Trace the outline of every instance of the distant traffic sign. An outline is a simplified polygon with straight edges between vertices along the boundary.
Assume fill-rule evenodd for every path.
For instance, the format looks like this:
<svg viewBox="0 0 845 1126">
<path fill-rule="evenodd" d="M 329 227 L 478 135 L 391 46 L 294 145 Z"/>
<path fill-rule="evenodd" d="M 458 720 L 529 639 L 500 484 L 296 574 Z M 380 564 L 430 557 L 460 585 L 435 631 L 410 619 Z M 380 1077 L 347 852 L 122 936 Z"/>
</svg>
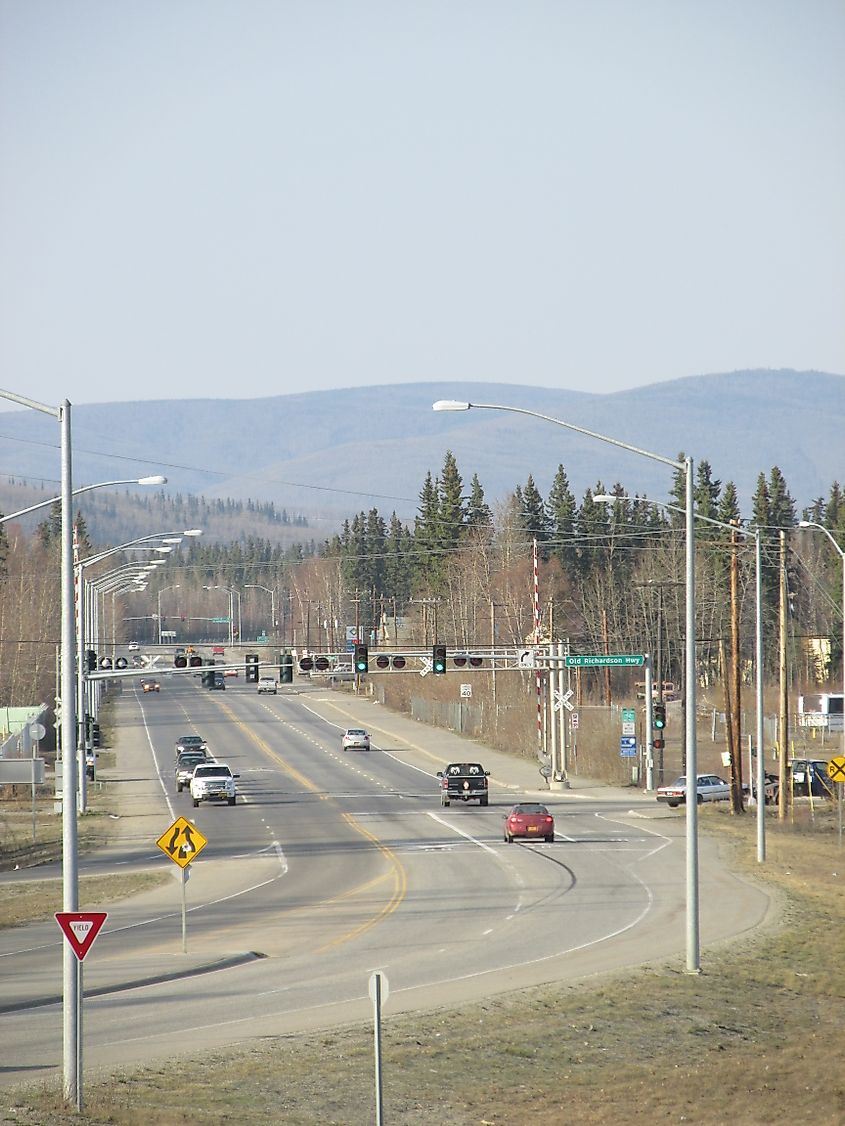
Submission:
<svg viewBox="0 0 845 1126">
<path fill-rule="evenodd" d="M 622 723 L 636 722 L 636 710 L 632 708 L 622 708 Z"/>
<path fill-rule="evenodd" d="M 601 655 L 571 655 L 565 657 L 565 666 L 574 668 L 611 666 L 634 667 L 643 666 L 646 657 L 642 654 L 614 655 L 599 654 Z"/>
<path fill-rule="evenodd" d="M 107 918 L 107 912 L 56 912 L 55 917 L 77 959 L 81 962 L 88 952 Z"/>
<path fill-rule="evenodd" d="M 628 736 L 622 736 L 620 739 L 620 757 L 636 757 L 637 753 L 637 746 L 636 737 Z"/>
<path fill-rule="evenodd" d="M 184 869 L 195 859 L 208 843 L 207 839 L 196 826 L 180 816 L 155 843 L 175 863 Z"/>
</svg>

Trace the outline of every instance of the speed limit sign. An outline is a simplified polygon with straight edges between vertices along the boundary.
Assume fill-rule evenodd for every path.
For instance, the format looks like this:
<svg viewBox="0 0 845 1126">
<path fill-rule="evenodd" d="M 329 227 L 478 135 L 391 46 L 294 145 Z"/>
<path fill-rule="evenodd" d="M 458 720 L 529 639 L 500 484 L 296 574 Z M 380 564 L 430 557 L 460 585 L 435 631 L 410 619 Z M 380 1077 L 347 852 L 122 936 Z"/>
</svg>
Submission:
<svg viewBox="0 0 845 1126">
<path fill-rule="evenodd" d="M 577 730 L 579 726 L 579 715 L 576 711 L 571 714 L 571 725 L 573 729 Z"/>
</svg>

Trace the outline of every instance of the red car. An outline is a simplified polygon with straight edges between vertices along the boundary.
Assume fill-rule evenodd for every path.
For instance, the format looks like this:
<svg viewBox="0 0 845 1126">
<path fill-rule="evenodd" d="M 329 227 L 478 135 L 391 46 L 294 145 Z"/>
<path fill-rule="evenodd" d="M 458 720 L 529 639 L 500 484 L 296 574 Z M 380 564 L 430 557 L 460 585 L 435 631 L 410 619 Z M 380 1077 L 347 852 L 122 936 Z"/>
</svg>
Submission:
<svg viewBox="0 0 845 1126">
<path fill-rule="evenodd" d="M 504 841 L 511 844 L 515 838 L 542 838 L 548 843 L 554 843 L 554 818 L 543 804 L 537 803 L 521 803 L 514 805 L 506 817 L 504 832 Z"/>
</svg>

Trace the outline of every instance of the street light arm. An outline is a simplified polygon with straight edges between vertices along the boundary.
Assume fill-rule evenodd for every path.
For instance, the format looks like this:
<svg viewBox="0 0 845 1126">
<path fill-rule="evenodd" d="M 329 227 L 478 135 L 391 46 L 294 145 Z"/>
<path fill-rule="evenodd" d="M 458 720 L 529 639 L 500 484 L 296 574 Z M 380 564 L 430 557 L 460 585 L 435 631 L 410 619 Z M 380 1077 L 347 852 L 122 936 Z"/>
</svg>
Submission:
<svg viewBox="0 0 845 1126">
<path fill-rule="evenodd" d="M 436 411 L 462 411 L 470 409 L 489 409 L 516 413 L 546 421 L 580 434 L 662 463 L 679 470 L 686 470 L 686 462 L 680 462 L 587 429 L 533 410 L 504 405 L 464 402 L 453 400 L 439 400 L 433 404 L 432 409 Z"/>
<path fill-rule="evenodd" d="M 804 529 L 813 527 L 824 533 L 840 556 L 845 560 L 845 549 L 841 548 L 832 533 L 823 525 L 817 522 L 803 520 L 799 522 L 798 527 Z"/>
<path fill-rule="evenodd" d="M 136 484 L 143 485 L 159 485 L 167 482 L 167 478 L 160 475 L 151 477 L 104 482 L 83 486 L 72 490 L 72 496 L 77 496 L 83 493 L 104 487 Z M 23 516 L 61 501 L 61 497 L 57 496 L 43 501 L 13 513 L 0 517 L 0 524 Z"/>
<path fill-rule="evenodd" d="M 162 539 L 166 537 L 179 535 L 196 537 L 202 534 L 202 529 L 191 529 L 181 533 L 175 532 L 162 532 L 134 539 L 81 561 L 77 565 L 87 565 L 99 561 L 136 545 L 148 543 L 154 540 Z"/>
<path fill-rule="evenodd" d="M 57 419 L 61 419 L 62 415 L 62 409 L 41 403 L 5 390 L 0 390 L 0 397 L 16 403 L 47 414 Z"/>
</svg>

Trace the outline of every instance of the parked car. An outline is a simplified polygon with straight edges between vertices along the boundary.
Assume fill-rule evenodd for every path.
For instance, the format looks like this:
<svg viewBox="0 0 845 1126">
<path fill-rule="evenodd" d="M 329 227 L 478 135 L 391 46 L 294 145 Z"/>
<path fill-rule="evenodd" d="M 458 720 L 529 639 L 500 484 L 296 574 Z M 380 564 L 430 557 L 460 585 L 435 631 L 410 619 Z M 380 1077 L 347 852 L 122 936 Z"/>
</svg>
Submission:
<svg viewBox="0 0 845 1126">
<path fill-rule="evenodd" d="M 542 838 L 548 843 L 554 843 L 554 819 L 545 805 L 538 803 L 519 803 L 515 804 L 506 816 L 504 830 L 504 841 L 511 844 L 515 838 Z"/>
<path fill-rule="evenodd" d="M 158 681 L 153 679 L 143 679 L 141 682 L 143 691 L 144 693 L 155 692 L 160 692 L 160 686 Z"/>
<path fill-rule="evenodd" d="M 803 758 L 801 759 L 792 759 L 789 765 L 791 776 L 792 793 L 794 797 L 807 797 L 811 796 L 827 798 L 835 797 L 835 785 L 828 773 L 828 759 L 817 759 Z"/>
<path fill-rule="evenodd" d="M 224 763 L 213 762 L 204 764 L 199 764 L 195 767 L 190 784 L 190 792 L 194 807 L 198 807 L 201 801 L 226 801 L 231 806 L 236 805 L 236 789 L 235 780 L 239 775 L 233 773 L 228 765 Z"/>
<path fill-rule="evenodd" d="M 206 742 L 203 737 L 197 734 L 187 734 L 178 738 L 175 745 L 175 753 L 177 758 L 181 754 L 187 751 L 199 751 L 208 752 L 208 747 Z"/>
<path fill-rule="evenodd" d="M 480 763 L 452 763 L 447 765 L 444 771 L 438 771 L 437 776 L 441 781 L 441 805 L 448 807 L 452 800 L 465 802 L 476 799 L 482 807 L 488 805 L 488 780 L 489 774 Z"/>
<path fill-rule="evenodd" d="M 342 750 L 345 751 L 352 749 L 370 750 L 370 737 L 366 730 L 358 728 L 351 728 L 344 731 L 342 738 Z"/>
<path fill-rule="evenodd" d="M 175 777 L 177 792 L 181 792 L 185 787 L 189 787 L 196 766 L 213 761 L 205 750 L 197 749 L 181 753 L 176 760 Z"/>
<path fill-rule="evenodd" d="M 257 689 L 258 694 L 262 694 L 266 693 L 271 694 L 277 694 L 277 683 L 274 677 L 270 676 L 271 677 L 259 677 Z"/>
<path fill-rule="evenodd" d="M 729 800 L 731 791 L 730 784 L 718 776 L 709 774 L 698 774 L 697 779 L 697 800 L 699 804 L 708 801 Z M 679 776 L 672 784 L 657 788 L 656 798 L 658 802 L 664 802 L 673 808 L 685 803 L 686 799 L 686 776 Z"/>
<path fill-rule="evenodd" d="M 136 652 L 140 650 L 140 645 L 136 642 L 130 642 L 127 647 L 129 652 Z"/>
</svg>

